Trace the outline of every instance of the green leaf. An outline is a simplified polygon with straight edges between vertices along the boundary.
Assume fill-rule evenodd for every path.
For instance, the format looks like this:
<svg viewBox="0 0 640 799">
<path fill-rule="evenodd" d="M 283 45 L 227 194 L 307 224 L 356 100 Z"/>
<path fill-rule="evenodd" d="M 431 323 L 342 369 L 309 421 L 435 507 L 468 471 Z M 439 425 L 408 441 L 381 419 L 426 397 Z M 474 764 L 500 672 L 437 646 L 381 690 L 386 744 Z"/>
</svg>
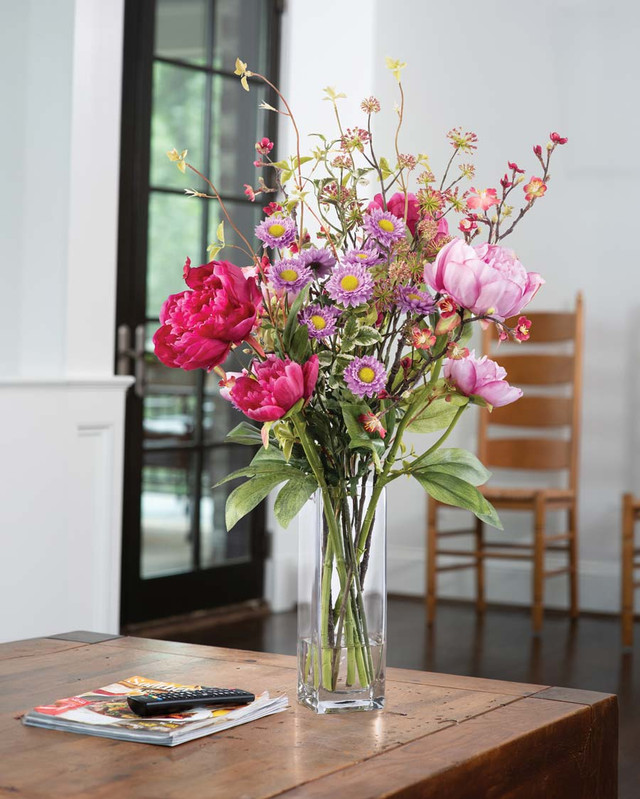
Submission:
<svg viewBox="0 0 640 799">
<path fill-rule="evenodd" d="M 259 429 L 248 423 L 243 421 L 229 432 L 225 438 L 225 442 L 251 446 L 260 446 L 262 442 Z"/>
<path fill-rule="evenodd" d="M 393 173 L 390 167 L 389 163 L 387 159 L 383 157 L 379 158 L 379 163 L 383 179 L 386 179 L 392 175 Z"/>
<path fill-rule="evenodd" d="M 350 316 L 344 326 L 342 333 L 342 340 L 348 339 L 347 340 L 355 339 L 359 329 L 359 323 L 358 319 L 354 316 Z"/>
<path fill-rule="evenodd" d="M 226 527 L 229 532 L 239 520 L 252 510 L 268 495 L 270 491 L 287 478 L 277 473 L 257 476 L 240 485 L 229 494 L 226 505 Z"/>
<path fill-rule="evenodd" d="M 385 446 L 384 442 L 380 439 L 370 437 L 358 420 L 359 415 L 371 412 L 366 404 L 362 403 L 360 404 L 348 404 L 342 405 L 342 413 L 350 440 L 349 448 L 353 449 L 358 448 L 364 448 L 370 450 L 378 458 L 384 452 Z"/>
<path fill-rule="evenodd" d="M 487 482 L 491 475 L 490 471 L 469 451 L 458 448 L 437 449 L 426 457 L 420 457 L 411 464 L 411 471 L 430 473 L 434 471 L 455 476 L 475 486 L 481 485 Z"/>
<path fill-rule="evenodd" d="M 409 431 L 419 433 L 431 433 L 448 427 L 452 420 L 458 410 L 458 406 L 448 402 L 443 398 L 438 398 L 425 408 L 406 428 Z"/>
<path fill-rule="evenodd" d="M 274 508 L 274 513 L 278 521 L 282 527 L 287 528 L 292 519 L 295 517 L 317 488 L 317 481 L 312 476 L 306 476 L 302 479 L 295 478 L 288 481 L 281 489 L 275 501 Z"/>
<path fill-rule="evenodd" d="M 289 315 L 285 326 L 283 338 L 285 350 L 289 353 L 295 333 L 301 328 L 298 321 L 298 314 L 303 304 L 306 300 L 308 293 L 308 287 L 305 287 L 296 297 L 289 310 Z M 304 326 L 307 331 L 309 330 Z"/>
<path fill-rule="evenodd" d="M 370 345 L 381 341 L 381 335 L 375 328 L 365 325 L 358 331 L 355 337 L 355 343 L 359 346 L 370 346 Z"/>
<path fill-rule="evenodd" d="M 412 475 L 419 482 L 429 495 L 440 502 L 471 511 L 478 519 L 502 531 L 503 527 L 495 509 L 473 485 L 453 475 L 432 471 L 434 472 L 417 472 Z"/>
<path fill-rule="evenodd" d="M 298 327 L 293 335 L 291 345 L 289 349 L 289 354 L 292 359 L 299 363 L 303 363 L 307 361 L 311 354 L 311 350 L 309 342 L 309 331 L 307 326 L 303 324 Z"/>
<path fill-rule="evenodd" d="M 293 478 L 304 477 L 304 474 L 298 470 L 288 466 L 282 461 L 271 461 L 263 460 L 237 470 L 227 475 L 216 483 L 213 487 L 217 487 L 223 484 L 242 477 L 247 477 L 252 478 L 257 476 L 280 475 L 281 481 Z"/>
</svg>

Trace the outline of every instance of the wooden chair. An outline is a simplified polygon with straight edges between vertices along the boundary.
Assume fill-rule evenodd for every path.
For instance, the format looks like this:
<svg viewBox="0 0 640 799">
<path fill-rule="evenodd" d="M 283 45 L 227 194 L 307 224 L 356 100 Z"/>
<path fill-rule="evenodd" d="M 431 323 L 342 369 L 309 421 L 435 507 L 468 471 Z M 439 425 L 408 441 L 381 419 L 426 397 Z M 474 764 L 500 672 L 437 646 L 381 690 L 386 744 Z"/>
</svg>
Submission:
<svg viewBox="0 0 640 799">
<path fill-rule="evenodd" d="M 578 497 L 578 452 L 580 425 L 583 318 L 582 295 L 578 294 L 574 313 L 528 313 L 532 322 L 531 339 L 513 354 L 516 346 L 503 344 L 496 354 L 497 334 L 493 325 L 483 333 L 483 353 L 495 358 L 507 371 L 507 378 L 511 384 L 524 387 L 525 396 L 517 402 L 491 411 L 480 410 L 478 437 L 478 457 L 489 468 L 548 472 L 563 471 L 566 475 L 566 488 L 496 488 L 491 483 L 481 489 L 496 508 L 533 512 L 534 534 L 532 543 L 508 542 L 502 532 L 500 541 L 485 541 L 483 522 L 476 520 L 474 530 L 439 531 L 438 513 L 444 506 L 430 497 L 428 502 L 426 611 L 429 625 L 435 620 L 437 593 L 437 573 L 473 567 L 476 573 L 476 608 L 481 614 L 485 609 L 485 561 L 490 558 L 532 561 L 532 625 L 535 632 L 541 630 L 544 610 L 543 599 L 545 579 L 568 573 L 571 618 L 578 616 L 577 563 L 578 535 L 577 513 Z M 546 527 L 547 512 L 565 510 L 568 518 L 566 533 L 548 535 Z M 472 550 L 441 548 L 439 539 L 474 534 L 475 546 Z M 545 571 L 545 555 L 547 551 L 567 553 L 567 566 Z M 462 563 L 437 564 L 439 555 L 465 559 Z M 545 437 L 541 434 L 555 428 L 556 432 L 566 431 L 569 438 Z M 508 321 L 510 328 L 517 321 L 513 319 Z M 517 434 L 509 431 L 518 427 Z M 563 393 L 557 390 L 564 385 Z"/>
<path fill-rule="evenodd" d="M 640 581 L 634 581 L 634 570 L 640 568 L 640 563 L 636 559 L 640 554 L 640 547 L 635 547 L 634 532 L 635 521 L 640 520 L 640 500 L 635 498 L 632 494 L 624 494 L 623 499 L 622 542 L 622 607 L 621 611 L 622 629 L 622 642 L 624 647 L 631 647 L 633 643 L 634 601 L 634 593 L 636 588 L 640 587 Z"/>
</svg>

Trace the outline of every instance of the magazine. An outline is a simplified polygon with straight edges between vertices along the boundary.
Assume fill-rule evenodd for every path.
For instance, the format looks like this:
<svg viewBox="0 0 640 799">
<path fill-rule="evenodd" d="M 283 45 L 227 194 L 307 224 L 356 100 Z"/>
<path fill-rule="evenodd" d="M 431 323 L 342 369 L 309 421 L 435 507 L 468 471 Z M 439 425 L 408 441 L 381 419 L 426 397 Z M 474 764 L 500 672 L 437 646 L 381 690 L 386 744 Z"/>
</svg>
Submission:
<svg viewBox="0 0 640 799">
<path fill-rule="evenodd" d="M 266 691 L 257 696 L 253 702 L 240 706 L 223 706 L 195 708 L 170 715 L 141 718 L 131 711 L 126 700 L 127 695 L 183 689 L 197 689 L 203 686 L 162 682 L 139 676 L 133 676 L 90 692 L 58 700 L 51 705 L 44 705 L 35 708 L 23 716 L 23 723 L 27 725 L 136 742 L 172 746 L 228 729 L 285 710 L 288 705 L 288 699 L 285 695 L 271 698 Z"/>
</svg>

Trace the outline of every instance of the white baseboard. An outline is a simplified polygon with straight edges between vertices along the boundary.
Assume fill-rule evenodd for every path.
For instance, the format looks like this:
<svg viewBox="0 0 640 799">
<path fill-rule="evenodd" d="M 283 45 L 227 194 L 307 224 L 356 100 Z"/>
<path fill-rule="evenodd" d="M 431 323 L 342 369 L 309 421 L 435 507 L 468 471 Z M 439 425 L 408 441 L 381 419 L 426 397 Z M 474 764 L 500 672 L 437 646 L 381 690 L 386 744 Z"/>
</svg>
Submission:
<svg viewBox="0 0 640 799">
<path fill-rule="evenodd" d="M 579 565 L 579 604 L 581 609 L 609 613 L 618 613 L 620 609 L 620 570 L 618 564 L 610 562 L 582 561 Z M 531 604 L 531 564 L 514 561 L 488 561 L 486 567 L 486 586 L 487 600 L 491 602 L 527 606 Z M 393 546 L 388 552 L 388 591 L 395 594 L 413 596 L 425 596 L 425 554 L 423 548 Z M 446 598 L 471 599 L 475 597 L 475 577 L 473 569 L 438 574 L 438 596 Z M 545 605 L 551 608 L 566 609 L 568 602 L 567 575 L 562 575 L 548 579 L 545 588 Z M 547 569 L 561 568 L 565 564 L 560 556 L 547 556 Z M 442 557 L 441 564 L 461 562 L 457 559 Z"/>
</svg>

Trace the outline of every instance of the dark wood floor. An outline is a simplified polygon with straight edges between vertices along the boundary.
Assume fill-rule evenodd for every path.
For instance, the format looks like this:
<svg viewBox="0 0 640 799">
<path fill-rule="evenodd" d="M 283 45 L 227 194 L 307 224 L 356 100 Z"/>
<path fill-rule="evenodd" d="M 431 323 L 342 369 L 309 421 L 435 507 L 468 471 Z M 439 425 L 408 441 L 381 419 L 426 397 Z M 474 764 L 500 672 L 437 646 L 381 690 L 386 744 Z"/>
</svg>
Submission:
<svg viewBox="0 0 640 799">
<path fill-rule="evenodd" d="M 541 637 L 531 636 L 528 612 L 520 610 L 490 608 L 482 622 L 478 620 L 472 606 L 464 604 L 440 603 L 437 624 L 432 632 L 427 630 L 422 602 L 411 599 L 390 599 L 388 618 L 388 665 L 392 666 L 541 684 L 572 687 L 618 694 L 620 709 L 620 799 L 640 799 L 640 625 L 636 625 L 636 653 L 624 653 L 621 648 L 619 620 L 613 617 L 583 616 L 573 624 L 563 615 L 548 615 Z M 179 637 L 172 634 L 173 640 L 295 655 L 296 641 L 296 613 L 281 613 L 228 626 L 220 625 L 208 631 Z"/>
</svg>

